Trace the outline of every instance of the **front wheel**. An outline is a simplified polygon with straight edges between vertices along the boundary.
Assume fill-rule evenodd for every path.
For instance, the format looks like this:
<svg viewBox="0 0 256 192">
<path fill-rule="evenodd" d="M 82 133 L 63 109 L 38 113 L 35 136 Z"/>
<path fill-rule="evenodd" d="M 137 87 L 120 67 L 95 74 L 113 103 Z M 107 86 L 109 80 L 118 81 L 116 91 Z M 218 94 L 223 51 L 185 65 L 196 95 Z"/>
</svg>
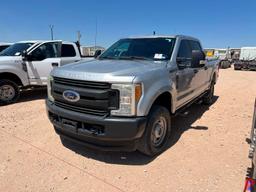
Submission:
<svg viewBox="0 0 256 192">
<path fill-rule="evenodd" d="M 15 82 L 8 80 L 0 80 L 0 105 L 4 105 L 13 103 L 17 101 L 20 95 L 19 87 L 18 86 Z"/>
<path fill-rule="evenodd" d="M 143 153 L 149 156 L 153 156 L 158 154 L 164 151 L 171 133 L 171 121 L 170 112 L 165 107 L 156 105 L 157 106 L 153 106 L 150 112 L 149 117 L 147 124 L 147 126 L 142 139 L 138 150 Z"/>
</svg>

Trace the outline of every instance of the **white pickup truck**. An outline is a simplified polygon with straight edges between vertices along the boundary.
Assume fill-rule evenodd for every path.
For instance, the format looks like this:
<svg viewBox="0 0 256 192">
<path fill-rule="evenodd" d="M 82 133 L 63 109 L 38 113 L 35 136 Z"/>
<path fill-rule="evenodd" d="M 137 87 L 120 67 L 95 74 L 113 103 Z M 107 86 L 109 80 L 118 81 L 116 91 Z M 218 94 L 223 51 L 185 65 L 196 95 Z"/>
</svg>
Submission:
<svg viewBox="0 0 256 192">
<path fill-rule="evenodd" d="M 47 78 L 53 68 L 56 67 L 71 63 L 78 62 L 82 60 L 80 52 L 76 43 L 58 40 L 56 41 L 22 41 L 16 43 L 4 50 L 0 54 L 0 104 L 5 104 L 14 103 L 19 98 L 20 92 L 23 88 L 41 86 L 47 86 Z M 83 58 L 83 60 L 93 59 L 91 58 Z"/>
</svg>

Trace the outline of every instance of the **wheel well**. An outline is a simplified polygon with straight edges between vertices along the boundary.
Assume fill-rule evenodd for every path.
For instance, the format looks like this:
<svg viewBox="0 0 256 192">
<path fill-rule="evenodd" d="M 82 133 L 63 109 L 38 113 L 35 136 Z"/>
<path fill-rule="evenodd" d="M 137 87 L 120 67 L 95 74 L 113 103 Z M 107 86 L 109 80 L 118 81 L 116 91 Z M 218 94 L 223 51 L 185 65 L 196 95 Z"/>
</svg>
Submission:
<svg viewBox="0 0 256 192">
<path fill-rule="evenodd" d="M 170 93 L 169 92 L 165 92 L 163 93 L 157 97 L 158 98 L 154 101 L 153 106 L 155 105 L 159 105 L 165 107 L 169 110 L 170 113 L 172 113 L 172 97 Z"/>
<path fill-rule="evenodd" d="M 19 77 L 16 75 L 12 73 L 0 73 L 0 80 L 3 79 L 10 80 L 16 83 L 17 85 L 22 86 L 22 83 Z"/>
</svg>

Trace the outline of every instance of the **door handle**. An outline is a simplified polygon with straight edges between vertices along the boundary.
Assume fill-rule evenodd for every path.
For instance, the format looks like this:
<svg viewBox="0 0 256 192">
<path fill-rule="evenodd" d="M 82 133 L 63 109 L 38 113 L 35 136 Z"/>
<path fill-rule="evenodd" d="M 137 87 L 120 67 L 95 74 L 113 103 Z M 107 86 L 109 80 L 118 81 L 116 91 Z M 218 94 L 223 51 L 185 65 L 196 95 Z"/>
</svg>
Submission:
<svg viewBox="0 0 256 192">
<path fill-rule="evenodd" d="M 198 73 L 198 69 L 194 69 L 194 73 Z"/>
<path fill-rule="evenodd" d="M 52 62 L 52 67 L 58 67 L 60 65 L 58 63 L 54 62 L 53 64 Z"/>
</svg>

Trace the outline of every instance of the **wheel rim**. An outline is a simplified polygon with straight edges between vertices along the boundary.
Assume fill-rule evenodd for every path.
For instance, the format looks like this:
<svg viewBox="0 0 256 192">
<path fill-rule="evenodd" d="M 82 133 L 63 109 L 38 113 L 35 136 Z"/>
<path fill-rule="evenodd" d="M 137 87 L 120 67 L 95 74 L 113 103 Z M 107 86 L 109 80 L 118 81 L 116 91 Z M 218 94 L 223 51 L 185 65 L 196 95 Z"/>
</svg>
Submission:
<svg viewBox="0 0 256 192">
<path fill-rule="evenodd" d="M 3 101 L 8 101 L 12 100 L 15 96 L 15 89 L 10 85 L 4 85 L 0 87 L 0 99 Z"/>
<path fill-rule="evenodd" d="M 151 141 L 154 147 L 160 147 L 162 144 L 165 138 L 167 129 L 167 122 L 165 118 L 161 116 L 154 122 L 153 127 L 151 135 Z"/>
</svg>

